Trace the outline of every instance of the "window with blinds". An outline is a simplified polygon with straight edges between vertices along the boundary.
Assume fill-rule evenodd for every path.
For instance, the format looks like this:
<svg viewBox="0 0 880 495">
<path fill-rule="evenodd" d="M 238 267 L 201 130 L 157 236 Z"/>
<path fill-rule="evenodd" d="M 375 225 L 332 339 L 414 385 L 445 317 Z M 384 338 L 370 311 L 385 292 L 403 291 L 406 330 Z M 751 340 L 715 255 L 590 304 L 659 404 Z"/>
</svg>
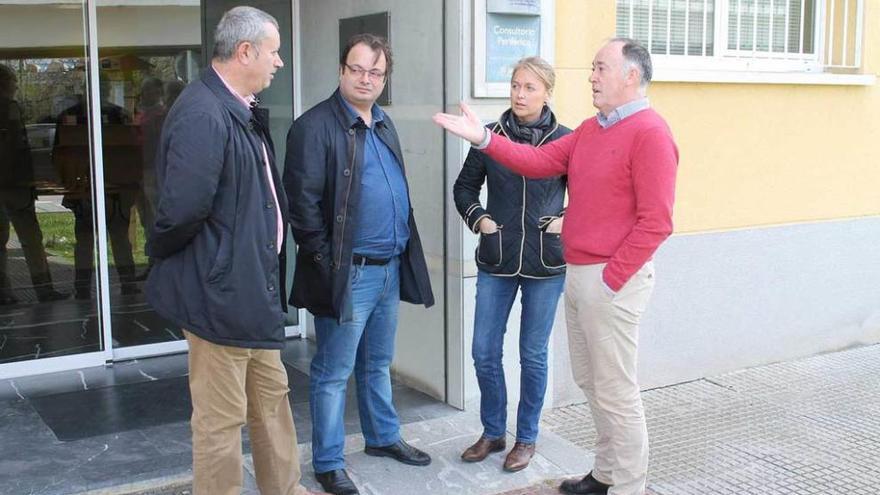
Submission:
<svg viewBox="0 0 880 495">
<path fill-rule="evenodd" d="M 618 36 L 631 37 L 645 44 L 653 55 L 683 59 L 699 58 L 776 61 L 789 64 L 786 68 L 806 68 L 810 64 L 815 67 L 856 69 L 860 66 L 864 0 L 617 0 L 617 22 L 616 29 Z M 763 67 L 775 68 L 764 63 Z"/>
<path fill-rule="evenodd" d="M 648 46 L 652 54 L 710 56 L 714 55 L 715 37 L 715 0 L 618 0 L 617 5 L 617 35 L 633 38 Z"/>
<path fill-rule="evenodd" d="M 738 52 L 753 52 L 762 54 L 811 55 L 815 54 L 814 39 L 816 0 L 730 0 L 726 15 L 728 28 L 727 41 L 728 50 Z"/>
</svg>

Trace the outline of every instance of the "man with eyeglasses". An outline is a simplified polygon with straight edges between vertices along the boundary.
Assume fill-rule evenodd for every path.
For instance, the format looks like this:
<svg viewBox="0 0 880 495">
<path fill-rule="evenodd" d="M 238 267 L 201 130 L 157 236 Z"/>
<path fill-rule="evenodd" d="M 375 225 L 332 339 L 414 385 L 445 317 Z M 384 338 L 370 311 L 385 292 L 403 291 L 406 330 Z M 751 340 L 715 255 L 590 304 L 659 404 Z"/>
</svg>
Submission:
<svg viewBox="0 0 880 495">
<path fill-rule="evenodd" d="M 299 248 L 290 303 L 306 308 L 315 316 L 317 351 L 311 362 L 310 405 L 313 427 L 312 439 L 313 465 L 316 477 L 326 491 L 338 495 L 359 494 L 358 490 L 346 473 L 343 451 L 345 435 L 344 420 L 346 386 L 351 373 L 355 373 L 360 420 L 368 455 L 390 457 L 407 465 L 424 466 L 432 462 L 429 455 L 407 444 L 400 436 L 399 420 L 393 404 L 390 376 L 400 300 L 429 307 L 434 303 L 427 268 L 413 216 L 400 143 L 393 122 L 376 103 L 392 70 L 392 54 L 385 39 L 369 34 L 354 35 L 344 47 L 340 60 L 338 89 L 329 98 L 313 107 L 293 123 L 288 136 L 284 186 L 288 195 L 292 231 Z"/>
</svg>

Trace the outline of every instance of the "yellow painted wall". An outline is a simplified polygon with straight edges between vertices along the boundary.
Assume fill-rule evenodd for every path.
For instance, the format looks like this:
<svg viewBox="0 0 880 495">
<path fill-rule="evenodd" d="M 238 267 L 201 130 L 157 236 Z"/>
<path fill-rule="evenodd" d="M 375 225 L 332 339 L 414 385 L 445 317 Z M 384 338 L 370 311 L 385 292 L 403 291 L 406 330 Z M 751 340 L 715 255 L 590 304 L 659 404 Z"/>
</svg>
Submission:
<svg viewBox="0 0 880 495">
<path fill-rule="evenodd" d="M 677 232 L 695 232 L 865 216 L 880 215 L 880 83 L 870 86 L 828 86 L 685 83 L 657 82 L 648 89 L 652 105 L 667 119 L 675 135 L 681 154 L 674 221 Z M 603 40 L 614 35 L 615 23 L 614 0 L 557 0 L 556 60 L 558 79 L 554 107 L 562 122 L 574 126 L 593 114 L 588 79 L 591 59 Z M 880 0 L 866 0 L 866 36 L 863 52 L 866 73 L 880 73 Z"/>
</svg>

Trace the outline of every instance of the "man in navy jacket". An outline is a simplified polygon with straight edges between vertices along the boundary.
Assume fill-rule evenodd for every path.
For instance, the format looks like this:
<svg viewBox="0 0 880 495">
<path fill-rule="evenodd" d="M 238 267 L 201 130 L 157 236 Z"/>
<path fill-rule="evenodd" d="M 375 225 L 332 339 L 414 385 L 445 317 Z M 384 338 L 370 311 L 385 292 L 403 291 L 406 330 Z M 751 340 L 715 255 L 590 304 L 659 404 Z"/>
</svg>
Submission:
<svg viewBox="0 0 880 495">
<path fill-rule="evenodd" d="M 183 328 L 189 345 L 190 388 L 192 397 L 194 495 L 239 495 L 242 485 L 241 426 L 248 423 L 258 486 L 264 495 L 301 495 L 307 493 L 301 485 L 296 435 L 288 399 L 288 378 L 279 356 L 284 343 L 284 234 L 286 198 L 276 167 L 266 111 L 256 107 L 254 95 L 269 86 L 275 72 L 283 66 L 278 51 L 281 43 L 276 19 L 252 7 L 237 7 L 224 14 L 216 29 L 213 62 L 200 79 L 187 87 L 167 115 L 157 153 L 156 167 L 159 196 L 154 228 L 148 243 L 148 254 L 156 260 L 147 282 L 147 298 L 159 314 Z"/>
</svg>

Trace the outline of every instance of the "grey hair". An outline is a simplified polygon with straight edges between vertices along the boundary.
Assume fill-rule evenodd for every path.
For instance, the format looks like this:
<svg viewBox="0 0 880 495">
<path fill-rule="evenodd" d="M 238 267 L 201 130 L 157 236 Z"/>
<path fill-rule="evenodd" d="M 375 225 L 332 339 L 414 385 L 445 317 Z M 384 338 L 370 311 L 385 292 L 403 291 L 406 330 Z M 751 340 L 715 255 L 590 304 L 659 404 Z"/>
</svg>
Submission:
<svg viewBox="0 0 880 495">
<path fill-rule="evenodd" d="M 630 38 L 618 37 L 620 38 L 614 38 L 610 41 L 623 43 L 622 50 L 622 54 L 624 58 L 624 73 L 633 68 L 638 69 L 640 76 L 640 88 L 645 89 L 651 81 L 653 73 L 652 63 L 649 51 L 640 43 Z"/>
<path fill-rule="evenodd" d="M 272 24 L 277 30 L 279 26 L 277 20 L 271 15 L 254 7 L 244 6 L 237 6 L 224 13 L 217 26 L 214 33 L 214 40 L 213 57 L 221 62 L 231 59 L 234 55 L 235 51 L 241 43 L 249 42 L 255 45 L 268 36 L 265 26 L 266 23 Z"/>
</svg>

